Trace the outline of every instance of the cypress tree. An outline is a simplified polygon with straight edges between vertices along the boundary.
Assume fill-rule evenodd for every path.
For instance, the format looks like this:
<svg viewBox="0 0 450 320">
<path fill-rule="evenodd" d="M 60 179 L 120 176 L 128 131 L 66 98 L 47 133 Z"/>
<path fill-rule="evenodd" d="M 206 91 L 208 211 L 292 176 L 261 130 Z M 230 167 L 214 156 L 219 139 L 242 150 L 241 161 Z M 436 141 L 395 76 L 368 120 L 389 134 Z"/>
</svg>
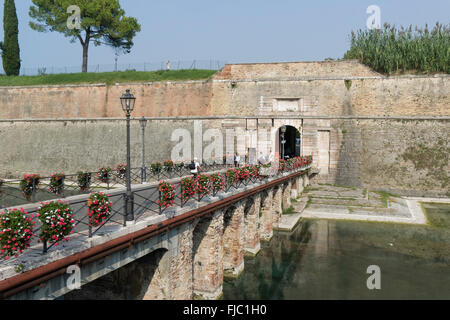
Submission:
<svg viewBox="0 0 450 320">
<path fill-rule="evenodd" d="M 4 17 L 3 21 L 4 33 L 4 39 L 2 44 L 1 42 L 2 57 L 3 67 L 7 76 L 12 75 L 17 76 L 20 72 L 20 68 L 21 64 L 18 37 L 19 30 L 18 29 L 18 21 L 15 4 L 14 0 L 5 0 L 4 5 Z"/>
</svg>

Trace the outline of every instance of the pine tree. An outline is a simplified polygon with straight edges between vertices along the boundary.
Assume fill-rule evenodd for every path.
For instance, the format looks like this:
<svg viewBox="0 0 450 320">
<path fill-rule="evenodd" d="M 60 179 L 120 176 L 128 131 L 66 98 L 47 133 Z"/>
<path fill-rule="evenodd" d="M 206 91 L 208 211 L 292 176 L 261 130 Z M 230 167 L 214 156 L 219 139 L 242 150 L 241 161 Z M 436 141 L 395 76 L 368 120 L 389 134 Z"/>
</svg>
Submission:
<svg viewBox="0 0 450 320">
<path fill-rule="evenodd" d="M 18 40 L 18 21 L 15 4 L 14 0 L 5 0 L 4 5 L 4 18 L 3 22 L 4 32 L 4 39 L 2 43 L 0 43 L 0 48 L 2 51 L 2 55 L 3 67 L 7 76 L 12 75 L 16 76 L 19 75 L 21 63 L 20 56 L 20 52 Z"/>
<path fill-rule="evenodd" d="M 134 44 L 133 39 L 141 27 L 136 18 L 125 16 L 125 12 L 121 7 L 119 0 L 32 0 L 32 5 L 29 10 L 29 15 L 33 20 L 29 24 L 32 29 L 40 32 L 55 31 L 61 33 L 65 36 L 70 38 L 72 42 L 79 41 L 82 47 L 83 52 L 82 61 L 82 72 L 87 72 L 88 64 L 88 55 L 90 44 L 97 46 L 104 44 L 123 51 L 125 53 L 129 53 Z M 67 12 L 69 5 L 76 5 L 79 9 L 79 18 L 80 26 L 76 28 L 68 28 L 68 19 L 70 16 Z"/>
</svg>

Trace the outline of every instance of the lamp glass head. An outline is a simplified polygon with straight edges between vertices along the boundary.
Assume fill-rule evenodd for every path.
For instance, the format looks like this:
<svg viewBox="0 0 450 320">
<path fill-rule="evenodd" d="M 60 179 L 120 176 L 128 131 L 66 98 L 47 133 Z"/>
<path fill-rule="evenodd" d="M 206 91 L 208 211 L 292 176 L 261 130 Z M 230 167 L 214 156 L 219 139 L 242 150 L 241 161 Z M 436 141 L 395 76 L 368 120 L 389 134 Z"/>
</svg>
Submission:
<svg viewBox="0 0 450 320">
<path fill-rule="evenodd" d="M 130 89 L 127 89 L 125 93 L 120 98 L 123 111 L 126 112 L 131 112 L 134 110 L 135 102 L 136 99 L 132 93 L 131 95 Z"/>
<path fill-rule="evenodd" d="M 142 128 L 145 128 L 147 124 L 147 120 L 144 116 L 139 120 Z"/>
</svg>

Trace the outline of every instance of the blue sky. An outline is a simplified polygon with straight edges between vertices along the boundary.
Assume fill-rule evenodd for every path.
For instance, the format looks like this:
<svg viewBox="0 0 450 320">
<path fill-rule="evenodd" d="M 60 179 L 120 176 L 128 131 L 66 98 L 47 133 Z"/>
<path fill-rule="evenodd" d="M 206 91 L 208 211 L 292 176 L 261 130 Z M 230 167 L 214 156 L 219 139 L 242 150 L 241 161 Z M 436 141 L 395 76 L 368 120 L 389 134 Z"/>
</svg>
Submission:
<svg viewBox="0 0 450 320">
<path fill-rule="evenodd" d="M 311 1 L 289 0 L 270 1 L 262 0 L 160 0 L 120 0 L 121 4 L 129 16 L 135 16 L 142 26 L 142 30 L 135 39 L 135 45 L 131 53 L 120 57 L 119 63 L 132 63 L 186 60 L 223 60 L 231 62 L 311 61 L 342 57 L 349 45 L 349 35 L 351 31 L 366 27 L 366 8 L 373 4 L 381 7 L 381 23 L 387 22 L 398 25 L 422 25 L 449 22 L 450 0 L 387 0 L 383 1 L 349 0 L 333 1 L 329 0 Z M 30 29 L 28 11 L 32 0 L 16 0 L 17 11 L 19 18 L 21 56 L 23 67 L 53 66 L 81 66 L 81 47 L 79 43 L 70 44 L 69 39 L 58 33 L 39 33 Z M 89 64 L 114 64 L 114 53 L 110 48 L 90 46 Z M 0 22 L 0 38 L 3 38 L 3 28 Z M 0 5 L 0 13 L 3 18 L 3 5 Z"/>
</svg>

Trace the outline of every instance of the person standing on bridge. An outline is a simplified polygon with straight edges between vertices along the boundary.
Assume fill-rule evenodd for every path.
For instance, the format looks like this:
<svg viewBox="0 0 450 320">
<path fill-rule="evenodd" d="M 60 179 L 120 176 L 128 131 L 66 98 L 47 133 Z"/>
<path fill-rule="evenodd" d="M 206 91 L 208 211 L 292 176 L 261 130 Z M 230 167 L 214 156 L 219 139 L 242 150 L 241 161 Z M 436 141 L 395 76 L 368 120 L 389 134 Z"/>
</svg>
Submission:
<svg viewBox="0 0 450 320">
<path fill-rule="evenodd" d="M 239 152 L 238 154 L 237 152 L 234 158 L 234 163 L 235 167 L 239 168 L 240 160 Z"/>
<path fill-rule="evenodd" d="M 200 173 L 201 167 L 199 163 L 197 158 L 194 158 L 194 159 L 189 166 L 190 171 L 194 178 L 196 179 L 199 173 Z"/>
</svg>

